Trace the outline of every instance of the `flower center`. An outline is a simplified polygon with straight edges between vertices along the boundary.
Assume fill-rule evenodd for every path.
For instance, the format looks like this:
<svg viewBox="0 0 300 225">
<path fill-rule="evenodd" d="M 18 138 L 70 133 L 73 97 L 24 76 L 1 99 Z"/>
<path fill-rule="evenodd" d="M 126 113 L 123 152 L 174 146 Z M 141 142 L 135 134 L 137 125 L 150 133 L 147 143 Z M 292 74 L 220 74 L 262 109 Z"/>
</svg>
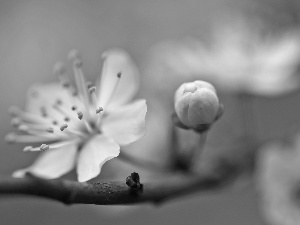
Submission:
<svg viewBox="0 0 300 225">
<path fill-rule="evenodd" d="M 44 95 L 41 91 L 35 90 L 31 93 L 30 97 L 37 101 L 37 105 L 40 105 L 37 111 L 33 113 L 22 111 L 18 107 L 13 107 L 9 110 L 13 117 L 11 124 L 19 130 L 23 134 L 8 134 L 6 140 L 10 142 L 55 142 L 52 144 L 43 144 L 39 147 L 26 146 L 23 151 L 45 151 L 49 149 L 56 148 L 75 142 L 82 143 L 96 134 L 101 132 L 101 123 L 107 113 L 104 113 L 112 99 L 117 89 L 121 77 L 121 73 L 116 74 L 116 78 L 111 91 L 104 105 L 99 105 L 99 100 L 96 93 L 96 88 L 92 82 L 87 82 L 83 73 L 82 68 L 83 63 L 80 54 L 76 49 L 69 53 L 68 58 L 72 63 L 73 67 L 76 88 L 72 86 L 70 81 L 66 75 L 66 70 L 64 66 L 61 62 L 57 63 L 54 67 L 54 72 L 58 79 L 64 91 L 65 96 L 54 97 L 58 93 L 53 93 L 53 99 L 44 99 L 40 96 Z M 105 66 L 105 60 L 103 66 Z"/>
</svg>

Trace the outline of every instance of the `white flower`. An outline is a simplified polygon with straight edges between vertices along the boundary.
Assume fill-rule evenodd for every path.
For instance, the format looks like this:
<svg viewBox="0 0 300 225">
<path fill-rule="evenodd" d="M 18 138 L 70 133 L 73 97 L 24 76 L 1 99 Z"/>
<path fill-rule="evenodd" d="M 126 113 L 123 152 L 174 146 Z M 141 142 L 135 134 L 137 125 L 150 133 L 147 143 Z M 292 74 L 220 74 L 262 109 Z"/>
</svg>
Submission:
<svg viewBox="0 0 300 225">
<path fill-rule="evenodd" d="M 23 111 L 13 106 L 11 113 L 15 116 L 12 120 L 12 124 L 23 134 L 10 134 L 5 138 L 10 142 L 32 143 L 37 142 L 48 143 L 38 147 L 26 146 L 23 151 L 44 151 L 34 163 L 27 168 L 14 172 L 13 176 L 20 177 L 29 172 L 41 177 L 50 179 L 59 177 L 76 167 L 79 182 L 83 182 L 92 179 L 100 173 L 102 165 L 107 161 L 119 155 L 120 146 L 124 146 L 136 141 L 145 134 L 145 117 L 147 109 L 146 102 L 142 99 L 130 102 L 138 90 L 139 76 L 137 69 L 130 57 L 124 51 L 115 49 L 107 52 L 103 55 L 103 64 L 102 73 L 94 86 L 85 80 L 82 70 L 82 62 L 79 52 L 75 50 L 70 52 L 69 59 L 72 61 L 76 84 L 76 89 L 72 87 L 65 73 L 63 65 L 59 63 L 55 66 L 54 70 L 60 80 L 60 84 L 36 85 L 29 90 L 27 110 Z"/>
<path fill-rule="evenodd" d="M 300 218 L 300 172 L 300 135 L 293 146 L 285 146 L 279 143 L 273 143 L 260 151 L 257 171 L 258 185 L 261 197 L 261 206 L 267 221 L 274 225 L 295 225 L 299 224 Z"/>
<path fill-rule="evenodd" d="M 153 51 L 155 56 L 160 58 L 151 66 L 162 67 L 156 71 L 163 73 L 157 78 L 161 80 L 161 76 L 176 75 L 177 80 L 181 76 L 188 81 L 199 79 L 205 80 L 214 84 L 218 90 L 233 93 L 248 93 L 257 95 L 270 96 L 278 95 L 290 92 L 299 87 L 299 80 L 297 76 L 300 54 L 300 33 L 296 30 L 286 31 L 285 33 L 277 34 L 263 35 L 257 28 L 246 23 L 233 24 L 227 25 L 223 24 L 216 28 L 209 48 L 199 41 L 190 39 L 181 42 L 177 41 L 162 43 L 156 46 Z M 172 79 L 166 76 L 166 80 Z"/>
</svg>

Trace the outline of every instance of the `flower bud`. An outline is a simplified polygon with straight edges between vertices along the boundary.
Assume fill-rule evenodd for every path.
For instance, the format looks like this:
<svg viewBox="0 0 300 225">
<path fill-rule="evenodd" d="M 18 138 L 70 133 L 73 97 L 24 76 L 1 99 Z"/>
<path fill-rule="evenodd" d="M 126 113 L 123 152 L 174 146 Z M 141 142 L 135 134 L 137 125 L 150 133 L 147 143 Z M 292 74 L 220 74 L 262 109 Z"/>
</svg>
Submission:
<svg viewBox="0 0 300 225">
<path fill-rule="evenodd" d="M 194 127 L 205 124 L 210 124 L 215 121 L 217 115 L 219 110 L 219 101 L 216 92 L 215 88 L 209 83 L 204 81 L 193 81 L 195 82 L 186 83 L 182 84 L 177 90 L 175 94 L 175 111 L 179 119 L 182 123 L 188 127 Z"/>
</svg>

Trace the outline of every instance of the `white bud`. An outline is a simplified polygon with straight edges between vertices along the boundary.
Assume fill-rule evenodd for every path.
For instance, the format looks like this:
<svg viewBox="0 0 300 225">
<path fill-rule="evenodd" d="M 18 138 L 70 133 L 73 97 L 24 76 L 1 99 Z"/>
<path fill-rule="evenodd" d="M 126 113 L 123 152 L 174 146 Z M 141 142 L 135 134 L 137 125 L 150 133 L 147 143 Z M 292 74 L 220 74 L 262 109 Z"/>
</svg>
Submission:
<svg viewBox="0 0 300 225">
<path fill-rule="evenodd" d="M 208 124 L 214 122 L 218 113 L 219 109 L 219 100 L 217 96 L 215 88 L 209 83 L 204 81 L 193 81 L 195 82 L 186 83 L 182 84 L 177 90 L 175 94 L 175 111 L 180 121 L 185 125 L 189 127 L 195 127 L 199 125 Z"/>
</svg>

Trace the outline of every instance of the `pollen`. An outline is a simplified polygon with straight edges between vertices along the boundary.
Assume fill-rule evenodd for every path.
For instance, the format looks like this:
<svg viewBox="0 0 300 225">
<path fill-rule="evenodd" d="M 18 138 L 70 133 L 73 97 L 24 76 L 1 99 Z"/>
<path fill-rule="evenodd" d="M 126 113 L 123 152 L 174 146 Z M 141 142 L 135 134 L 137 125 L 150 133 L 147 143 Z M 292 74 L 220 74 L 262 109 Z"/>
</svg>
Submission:
<svg viewBox="0 0 300 225">
<path fill-rule="evenodd" d="M 95 92 L 96 91 L 96 87 L 94 86 L 89 88 L 89 93 L 91 94 Z"/>
<path fill-rule="evenodd" d="M 54 129 L 51 127 L 50 127 L 45 130 L 49 133 L 54 133 Z"/>
<path fill-rule="evenodd" d="M 5 136 L 5 141 L 10 144 L 14 143 L 16 140 L 16 134 L 12 133 L 10 133 Z"/>
<path fill-rule="evenodd" d="M 80 110 L 79 112 L 77 112 L 78 117 L 81 121 L 83 117 L 83 114 Z"/>
<path fill-rule="evenodd" d="M 45 144 L 43 144 L 40 146 L 40 150 L 43 151 L 49 150 L 50 146 L 49 148 L 49 145 Z"/>
<path fill-rule="evenodd" d="M 68 128 L 68 125 L 67 124 L 63 124 L 62 126 L 61 124 L 60 130 L 63 131 L 67 128 Z"/>
<path fill-rule="evenodd" d="M 104 110 L 103 107 L 100 107 L 96 109 L 96 114 L 97 114 L 103 111 Z"/>
<path fill-rule="evenodd" d="M 18 129 L 20 132 L 24 132 L 24 133 L 28 132 L 29 129 L 28 126 L 24 125 L 20 125 L 18 128 Z"/>
<path fill-rule="evenodd" d="M 20 118 L 16 117 L 11 120 L 11 124 L 13 127 L 17 127 L 21 125 L 21 121 L 22 122 Z"/>
</svg>

